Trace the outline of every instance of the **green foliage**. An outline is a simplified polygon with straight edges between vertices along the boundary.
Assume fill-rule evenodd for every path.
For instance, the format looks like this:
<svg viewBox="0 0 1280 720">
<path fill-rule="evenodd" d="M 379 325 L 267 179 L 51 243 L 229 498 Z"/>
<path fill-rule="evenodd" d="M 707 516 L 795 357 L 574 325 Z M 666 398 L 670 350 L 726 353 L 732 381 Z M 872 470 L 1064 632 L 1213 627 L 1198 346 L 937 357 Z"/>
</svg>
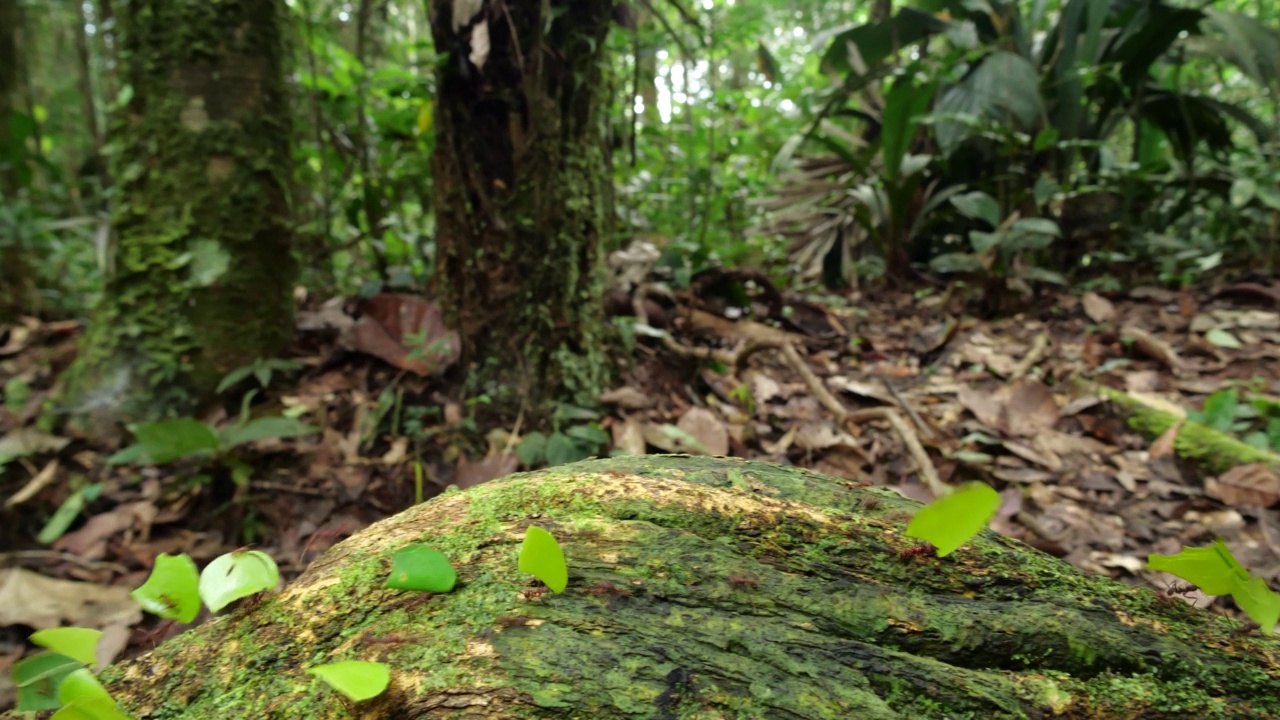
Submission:
<svg viewBox="0 0 1280 720">
<path fill-rule="evenodd" d="M 85 665 L 94 665 L 96 661 L 96 648 L 104 633 L 96 629 L 77 627 L 56 627 L 36 631 L 29 638 L 30 642 L 70 658 Z"/>
<path fill-rule="evenodd" d="M 45 544 L 51 544 L 63 535 L 79 516 L 87 504 L 98 498 L 104 486 L 102 482 L 77 486 L 47 521 L 37 537 L 38 541 Z"/>
<path fill-rule="evenodd" d="M 999 494 L 989 486 L 980 482 L 970 482 L 935 500 L 917 512 L 908 524 L 906 535 L 932 544 L 936 548 L 938 557 L 946 556 L 970 540 L 987 525 L 998 510 L 1001 502 Z"/>
<path fill-rule="evenodd" d="M 562 549 L 554 537 L 548 531 L 536 526 L 531 526 L 527 529 L 518 558 L 518 567 L 520 571 L 534 575 L 556 593 L 564 592 L 568 580 L 566 563 Z"/>
<path fill-rule="evenodd" d="M 386 690 L 390 681 L 390 672 L 387 666 L 381 662 L 359 661 L 343 661 L 309 668 L 308 672 L 318 677 L 334 689 L 353 701 L 360 702 L 376 697 Z"/>
<path fill-rule="evenodd" d="M 198 592 L 201 599 L 208 608 L 215 613 L 236 600 L 274 588 L 279 582 L 279 572 L 275 561 L 264 552 L 253 550 L 238 550 L 218 557 L 202 570 L 198 583 Z"/>
<path fill-rule="evenodd" d="M 515 452 L 525 467 L 554 466 L 574 462 L 601 455 L 611 441 L 610 435 L 595 422 L 599 416 L 595 411 L 562 403 L 553 415 L 552 421 L 555 428 L 549 436 L 537 431 L 526 434 L 516 447 Z"/>
<path fill-rule="evenodd" d="M 260 388 L 265 390 L 270 384 L 275 372 L 289 372 L 300 369 L 303 365 L 295 361 L 276 358 L 259 358 L 252 363 L 232 371 L 225 376 L 214 391 L 220 394 L 251 376 L 257 380 Z"/>
<path fill-rule="evenodd" d="M 1270 590 L 1264 578 L 1255 578 L 1236 560 L 1224 541 L 1217 539 L 1211 547 L 1184 548 L 1176 555 L 1149 555 L 1148 566 L 1153 569 L 1167 572 L 1194 584 L 1208 595 L 1231 595 L 1239 607 L 1267 634 L 1271 633 L 1280 615 L 1280 596 Z"/>
<path fill-rule="evenodd" d="M 399 549 L 393 557 L 393 566 L 385 587 L 403 590 L 412 590 L 439 593 L 451 592 L 457 581 L 456 572 L 447 557 L 439 551 L 426 545 L 416 544 Z"/>
<path fill-rule="evenodd" d="M 185 623 L 191 622 L 199 612 L 200 597 L 198 589 L 199 573 L 194 561 L 186 554 L 172 555 L 162 553 L 156 557 L 154 566 L 147 580 L 143 585 L 131 592 L 131 597 L 147 611 L 163 618 Z"/>
<path fill-rule="evenodd" d="M 82 667 L 81 663 L 69 657 L 51 652 L 46 652 L 26 657 L 14 664 L 12 670 L 12 679 L 18 690 L 17 711 L 28 712 L 55 709 L 60 705 L 57 695 L 57 690 L 61 683 L 71 672 Z"/>
</svg>

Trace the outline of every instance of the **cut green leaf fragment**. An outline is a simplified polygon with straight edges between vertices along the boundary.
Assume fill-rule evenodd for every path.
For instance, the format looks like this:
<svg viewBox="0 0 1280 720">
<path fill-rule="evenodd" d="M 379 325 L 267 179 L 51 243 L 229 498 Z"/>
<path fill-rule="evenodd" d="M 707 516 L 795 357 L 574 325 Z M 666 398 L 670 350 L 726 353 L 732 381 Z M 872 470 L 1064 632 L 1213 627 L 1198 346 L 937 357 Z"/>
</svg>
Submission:
<svg viewBox="0 0 1280 720">
<path fill-rule="evenodd" d="M 279 572 L 276 564 L 270 556 L 261 551 L 235 551 L 218 557 L 208 565 L 200 575 L 198 587 L 199 596 L 210 610 L 215 613 L 236 600 L 276 587 L 279 581 Z"/>
<path fill-rule="evenodd" d="M 49 720 L 132 720 L 129 715 L 121 711 L 115 703 L 109 700 L 78 701 L 63 707 L 51 716 Z"/>
<path fill-rule="evenodd" d="M 384 692 L 389 685 L 390 673 L 386 665 L 378 662 L 362 661 L 343 661 L 310 668 L 308 671 L 351 700 L 359 702 L 376 697 Z"/>
<path fill-rule="evenodd" d="M 67 656 L 51 652 L 45 652 L 22 659 L 13 665 L 12 678 L 19 691 L 16 709 L 21 712 L 31 712 L 58 708 L 61 704 L 56 695 L 58 688 L 66 677 L 72 672 L 83 667 L 83 664 Z"/>
<path fill-rule="evenodd" d="M 187 554 L 173 555 L 162 553 L 157 557 L 152 571 L 146 582 L 130 594 L 146 611 L 166 619 L 175 620 L 182 623 L 190 623 L 198 615 L 200 604 L 199 584 L 200 575 L 194 561 Z"/>
<path fill-rule="evenodd" d="M 1149 555 L 1148 564 L 1151 569 L 1167 572 L 1195 585 L 1208 595 L 1229 595 L 1242 585 L 1249 582 L 1249 573 L 1234 557 L 1223 540 L 1217 539 L 1211 547 L 1185 548 L 1175 555 Z"/>
<path fill-rule="evenodd" d="M 527 531 L 519 553 L 518 568 L 521 572 L 532 574 L 544 583 L 555 593 L 561 593 L 567 585 L 567 566 L 563 552 L 558 542 L 548 531 L 536 526 L 530 526 Z"/>
<path fill-rule="evenodd" d="M 1243 612 L 1265 633 L 1271 633 L 1280 618 L 1280 596 L 1271 590 L 1263 578 L 1254 577 L 1237 561 L 1224 541 L 1217 538 L 1212 546 L 1197 548 L 1184 548 L 1176 555 L 1150 555 L 1147 562 L 1150 568 L 1167 572 L 1195 585 L 1208 595 L 1230 595 Z"/>
<path fill-rule="evenodd" d="M 971 482 L 956 488 L 948 495 L 938 498 L 917 512 L 908 525 L 906 535 L 933 544 L 939 557 L 946 556 L 976 536 L 988 523 L 1000 507 L 1001 501 L 999 494 L 985 483 Z"/>
<path fill-rule="evenodd" d="M 396 589 L 443 593 L 451 591 L 455 587 L 457 576 L 455 570 L 446 556 L 437 550 L 426 545 L 417 544 L 404 547 L 394 554 L 392 571 L 386 582 L 386 587 Z"/>
<path fill-rule="evenodd" d="M 92 666 L 96 664 L 96 648 L 104 633 L 97 629 L 78 627 L 56 627 L 36 631 L 29 638 L 32 643 L 69 657 L 85 665 Z"/>
<path fill-rule="evenodd" d="M 78 668 L 67 675 L 57 689 L 57 697 L 63 705 L 79 704 L 84 705 L 92 705 L 104 703 L 114 706 L 115 702 L 90 670 L 86 668 Z"/>
</svg>

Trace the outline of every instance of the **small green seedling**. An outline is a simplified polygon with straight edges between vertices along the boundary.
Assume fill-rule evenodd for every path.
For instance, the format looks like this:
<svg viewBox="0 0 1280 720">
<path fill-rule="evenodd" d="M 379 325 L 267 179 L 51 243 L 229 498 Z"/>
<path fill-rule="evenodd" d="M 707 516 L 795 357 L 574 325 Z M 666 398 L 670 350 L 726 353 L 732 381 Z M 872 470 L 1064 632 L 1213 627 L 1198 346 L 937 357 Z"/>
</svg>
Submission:
<svg viewBox="0 0 1280 720">
<path fill-rule="evenodd" d="M 440 593 L 450 592 L 455 586 L 457 577 L 455 569 L 444 554 L 426 545 L 417 544 L 402 548 L 394 554 L 391 574 L 386 582 L 386 587 L 402 590 L 410 590 Z"/>
<path fill-rule="evenodd" d="M 162 553 L 156 558 L 154 567 L 146 582 L 131 593 L 131 597 L 147 611 L 163 618 L 184 623 L 191 623 L 198 613 L 200 606 L 199 582 L 200 576 L 194 561 L 187 554 L 173 555 Z"/>
<path fill-rule="evenodd" d="M 558 542 L 548 531 L 536 526 L 530 526 L 527 531 L 520 550 L 518 561 L 518 569 L 522 572 L 532 574 L 544 583 L 554 592 L 561 593 L 567 585 L 567 567 L 563 552 Z"/>
<path fill-rule="evenodd" d="M 1251 577 L 1250 573 L 1238 562 L 1222 539 L 1216 539 L 1212 546 L 1197 548 L 1184 548 L 1175 555 L 1149 555 L 1148 566 L 1152 569 L 1167 572 L 1195 585 L 1208 595 L 1231 595 L 1239 607 L 1266 633 L 1270 633 L 1280 618 L 1280 596 L 1271 590 L 1264 579 Z"/>
<path fill-rule="evenodd" d="M 249 550 L 238 550 L 220 556 L 211 562 L 200 575 L 198 586 L 199 595 L 209 609 L 215 613 L 236 600 L 276 587 L 279 581 L 278 567 L 273 559 L 263 551 Z"/>
<path fill-rule="evenodd" d="M 999 494 L 985 483 L 971 482 L 956 488 L 949 494 L 936 499 L 916 513 L 908 525 L 906 535 L 933 544 L 939 557 L 944 557 L 969 541 L 985 528 L 1000 506 L 1001 500 Z"/>
<path fill-rule="evenodd" d="M 96 646 L 103 636 L 103 632 L 95 629 L 79 627 L 57 627 L 37 631 L 28 638 L 35 644 L 71 658 L 85 665 L 92 666 L 96 664 Z"/>
<path fill-rule="evenodd" d="M 310 668 L 308 672 L 316 676 L 352 701 L 360 702 L 376 697 L 384 692 L 389 685 L 390 673 L 386 665 L 378 662 L 362 661 L 343 661 Z"/>
<path fill-rule="evenodd" d="M 18 690 L 16 709 L 20 712 L 30 712 L 55 709 L 61 704 L 57 698 L 57 690 L 65 678 L 72 672 L 84 666 L 74 659 L 58 653 L 44 652 L 23 659 L 15 663 L 12 669 L 12 679 Z"/>
</svg>

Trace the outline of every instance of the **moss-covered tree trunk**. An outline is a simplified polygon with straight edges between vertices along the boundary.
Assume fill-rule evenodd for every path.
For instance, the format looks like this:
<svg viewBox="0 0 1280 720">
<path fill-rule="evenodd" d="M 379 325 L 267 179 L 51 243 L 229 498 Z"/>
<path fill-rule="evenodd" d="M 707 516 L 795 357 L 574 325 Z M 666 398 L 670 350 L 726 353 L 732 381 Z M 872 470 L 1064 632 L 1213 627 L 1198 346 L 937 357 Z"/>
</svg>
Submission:
<svg viewBox="0 0 1280 720">
<path fill-rule="evenodd" d="M 377 524 L 336 546 L 280 594 L 201 626 L 104 675 L 111 692 L 137 717 L 158 720 L 225 718 L 795 718 L 836 720 L 998 718 L 1280 718 L 1280 640 L 1232 633 L 1239 623 L 1154 593 L 1085 574 L 1047 555 L 990 532 L 946 558 L 899 555 L 914 544 L 902 534 L 916 503 L 801 470 L 741 461 L 678 457 L 637 457 L 592 461 L 515 476 L 437 498 Z M 454 592 L 432 596 L 384 589 L 393 553 L 410 543 L 427 543 L 449 556 L 460 578 Z M 386 695 L 351 708 L 305 672 L 314 665 L 351 658 L 388 663 L 393 679 Z M 536 524 L 556 535 L 567 556 L 569 584 L 563 594 L 539 593 L 517 568 L 517 551 L 527 527 Z"/>
<path fill-rule="evenodd" d="M 285 12 L 282 0 L 132 0 L 118 8 L 117 18 L 124 83 L 132 95 L 113 121 L 114 169 L 120 195 L 113 217 L 115 244 L 101 302 L 92 318 L 80 358 L 67 377 L 71 410 L 108 420 L 149 418 L 167 413 L 189 411 L 209 396 L 224 374 L 259 357 L 277 355 L 291 337 L 294 281 L 288 189 L 291 180 L 290 117 L 285 85 L 286 56 L 282 41 Z"/>
<path fill-rule="evenodd" d="M 602 268 L 599 248 L 612 214 L 603 189 L 609 178 L 605 156 L 607 35 L 613 4 L 610 0 L 430 0 L 430 22 L 440 58 L 435 122 L 437 139 L 433 163 L 438 263 L 446 312 L 462 340 L 463 358 L 489 393 L 500 386 L 534 402 L 554 397 L 594 402 L 607 368 L 599 337 L 602 331 Z"/>
</svg>

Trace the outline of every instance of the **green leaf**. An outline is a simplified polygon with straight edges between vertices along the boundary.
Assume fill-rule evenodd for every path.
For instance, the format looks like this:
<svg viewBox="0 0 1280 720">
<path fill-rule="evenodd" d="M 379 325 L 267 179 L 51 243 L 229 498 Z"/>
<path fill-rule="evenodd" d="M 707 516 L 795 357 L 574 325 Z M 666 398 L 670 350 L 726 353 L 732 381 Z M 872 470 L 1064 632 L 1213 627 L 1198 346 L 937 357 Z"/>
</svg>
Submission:
<svg viewBox="0 0 1280 720">
<path fill-rule="evenodd" d="M 565 430 L 565 434 L 571 437 L 599 446 L 607 444 L 611 438 L 609 434 L 597 426 L 584 424 L 585 425 L 576 425 Z"/>
<path fill-rule="evenodd" d="M 999 494 L 986 484 L 979 482 L 970 482 L 955 489 L 948 495 L 936 499 L 916 513 L 908 525 L 906 535 L 935 545 L 939 557 L 946 556 L 976 536 L 988 523 L 1000 507 L 1001 501 Z"/>
<path fill-rule="evenodd" d="M 536 526 L 530 526 L 527 530 L 519 553 L 518 566 L 519 571 L 534 575 L 556 593 L 562 592 L 567 585 L 567 567 L 562 549 L 554 537 L 548 531 Z"/>
<path fill-rule="evenodd" d="M 898 178 L 904 157 L 907 153 L 919 127 L 921 117 L 926 113 L 938 86 L 938 82 L 917 83 L 915 74 L 897 76 L 886 95 L 882 119 L 881 153 L 885 177 L 891 180 Z"/>
<path fill-rule="evenodd" d="M 993 227 L 999 226 L 1000 220 L 1000 210 L 997 201 L 987 193 L 980 191 L 974 191 L 951 197 L 951 202 L 959 212 L 967 217 L 984 221 Z"/>
<path fill-rule="evenodd" d="M 392 571 L 386 582 L 386 587 L 403 590 L 411 590 L 442 593 L 451 591 L 456 583 L 456 572 L 447 557 L 439 551 L 426 545 L 416 544 L 399 549 L 394 555 Z"/>
<path fill-rule="evenodd" d="M 563 433 L 558 432 L 552 434 L 548 441 L 546 452 L 548 465 L 555 466 L 575 462 L 589 458 L 594 454 L 594 448 Z"/>
<path fill-rule="evenodd" d="M 1001 244 L 1006 237 L 1006 233 L 996 232 L 987 232 L 974 230 L 970 232 L 969 237 L 971 245 L 975 253 L 980 255 Z"/>
<path fill-rule="evenodd" d="M 46 523 L 37 536 L 37 540 L 43 544 L 51 544 L 63 535 L 70 526 L 78 517 L 89 499 L 88 495 L 92 494 L 96 497 L 102 488 L 102 483 L 97 483 L 92 486 L 78 489 L 67 497 Z"/>
<path fill-rule="evenodd" d="M 145 583 L 131 593 L 131 597 L 147 611 L 163 618 L 189 624 L 199 612 L 200 596 L 198 591 L 199 575 L 195 562 L 187 554 L 173 555 L 162 553 L 156 558 L 153 569 Z"/>
<path fill-rule="evenodd" d="M 69 673 L 58 687 L 57 696 L 62 705 L 70 705 L 74 703 L 91 704 L 104 702 L 114 706 L 114 701 L 106 690 L 88 668 L 80 668 Z"/>
<path fill-rule="evenodd" d="M 71 658 L 54 652 L 43 652 L 23 659 L 14 664 L 12 671 L 12 678 L 19 691 L 16 710 L 26 712 L 54 709 L 61 704 L 57 698 L 57 690 L 66 676 L 84 665 Z"/>
<path fill-rule="evenodd" d="M 254 419 L 244 424 L 230 427 L 223 430 L 221 434 L 222 445 L 228 449 L 248 443 L 266 439 L 280 439 L 298 437 L 318 432 L 319 428 L 302 422 L 294 418 L 279 416 L 267 416 Z"/>
<path fill-rule="evenodd" d="M 1257 191 L 1257 182 L 1249 178 L 1236 178 L 1232 184 L 1229 195 L 1231 206 L 1238 209 L 1245 206 L 1253 199 Z"/>
<path fill-rule="evenodd" d="M 1195 585 L 1208 595 L 1224 595 L 1231 594 L 1249 582 L 1249 574 L 1234 557 L 1223 540 L 1217 539 L 1212 546 L 1196 548 L 1184 548 L 1176 555 L 1148 555 L 1148 567 L 1169 573 Z"/>
<path fill-rule="evenodd" d="M 1280 596 L 1270 589 L 1266 581 L 1260 577 L 1254 577 L 1247 583 L 1241 584 L 1232 594 L 1232 598 L 1240 608 L 1251 619 L 1258 624 L 1262 632 L 1269 635 L 1273 630 L 1280 616 Z"/>
<path fill-rule="evenodd" d="M 333 688 L 353 701 L 360 702 L 376 697 L 387 689 L 390 679 L 390 671 L 384 663 L 352 660 L 333 663 L 309 668 L 308 672 L 318 677 Z"/>
<path fill-rule="evenodd" d="M 207 287 L 215 283 L 229 268 L 231 257 L 218 241 L 207 239 L 201 239 L 193 242 L 191 246 L 188 269 L 192 283 L 198 287 Z"/>
<path fill-rule="evenodd" d="M 101 699 L 76 701 L 63 707 L 51 716 L 49 720 L 131 720 L 131 716 L 121 711 L 109 697 L 106 701 Z"/>
<path fill-rule="evenodd" d="M 533 467 L 546 462 L 548 438 L 542 433 L 535 431 L 524 436 L 515 451 L 521 462 L 526 467 Z"/>
<path fill-rule="evenodd" d="M 28 638 L 31 642 L 89 666 L 96 665 L 96 646 L 103 636 L 103 632 L 96 629 L 80 627 L 58 627 L 38 630 Z"/>
<path fill-rule="evenodd" d="M 1231 349 L 1238 349 L 1242 347 L 1241 342 L 1231 333 L 1225 330 L 1218 328 L 1208 330 L 1205 335 L 1205 339 L 1212 344 L 1216 346 Z"/>
<path fill-rule="evenodd" d="M 959 273 L 979 273 L 984 271 L 985 267 L 977 256 L 971 253 L 952 252 L 939 255 L 930 260 L 929 266 L 932 271 L 944 274 Z"/>
<path fill-rule="evenodd" d="M 112 699 L 108 698 L 104 700 L 100 699 L 79 700 L 65 706 L 52 715 L 49 720 L 131 720 L 131 716 L 121 711 Z"/>
<path fill-rule="evenodd" d="M 1216 392 L 1207 397 L 1205 401 L 1200 422 L 1220 432 L 1229 432 L 1235 419 L 1238 403 L 1238 391 L 1233 388 Z"/>
<path fill-rule="evenodd" d="M 279 574 L 277 566 L 273 559 L 262 551 L 251 550 L 247 551 L 235 551 L 220 556 L 210 563 L 200 575 L 198 587 L 200 597 L 211 611 L 215 613 L 236 600 L 276 587 L 279 581 Z"/>
<path fill-rule="evenodd" d="M 144 423 L 133 426 L 136 443 L 140 448 L 145 462 L 156 464 L 163 464 L 184 458 L 210 454 L 219 448 L 218 438 L 211 426 L 188 417 L 151 423 Z"/>
</svg>

